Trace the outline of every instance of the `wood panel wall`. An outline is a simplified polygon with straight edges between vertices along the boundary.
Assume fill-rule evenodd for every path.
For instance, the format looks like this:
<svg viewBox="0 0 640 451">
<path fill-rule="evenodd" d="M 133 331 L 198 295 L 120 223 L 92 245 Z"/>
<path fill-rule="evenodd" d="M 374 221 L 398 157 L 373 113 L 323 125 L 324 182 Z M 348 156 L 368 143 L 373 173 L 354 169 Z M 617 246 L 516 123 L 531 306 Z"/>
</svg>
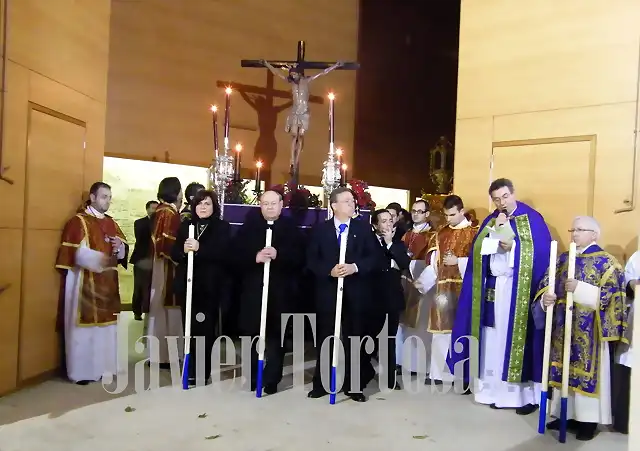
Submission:
<svg viewBox="0 0 640 451">
<path fill-rule="evenodd" d="M 56 250 L 64 223 L 80 204 L 83 194 L 90 184 L 101 178 L 105 127 L 110 7 L 110 0 L 75 1 L 3 0 L 8 7 L 6 82 L 4 102 L 2 163 L 4 176 L 12 182 L 0 181 L 0 248 L 4 251 L 0 263 L 0 287 L 8 287 L 0 297 L 0 394 L 11 391 L 22 384 L 54 371 L 59 362 L 57 338 L 55 327 L 59 285 L 59 278 L 54 268 Z"/>
<path fill-rule="evenodd" d="M 262 111 L 260 122 L 255 109 L 236 92 L 231 97 L 231 141 L 243 143 L 243 174 L 250 177 L 255 171 L 253 163 L 258 155 L 265 161 L 267 174 L 273 183 L 281 183 L 287 179 L 290 154 L 290 140 L 283 130 L 288 109 L 276 111 L 288 99 L 277 97 L 289 95 L 289 87 L 284 81 L 268 76 L 267 69 L 240 68 L 240 59 L 295 59 L 297 40 L 306 40 L 306 59 L 318 61 L 355 60 L 357 52 L 358 4 L 357 0 L 272 0 L 196 1 L 155 0 L 140 2 L 113 2 L 112 15 L 106 146 L 107 155 L 209 167 L 213 156 L 211 118 L 208 108 L 213 103 L 223 107 L 224 95 L 220 82 L 230 82 L 252 86 L 258 97 L 275 95 L 257 106 Z M 325 98 L 331 89 L 336 92 L 336 142 L 345 150 L 348 163 L 352 160 L 355 89 L 355 72 L 337 71 L 313 82 L 311 94 Z M 301 181 L 306 184 L 319 184 L 322 166 L 328 150 L 328 102 L 322 104 L 311 104 L 311 123 L 301 160 Z"/>
<path fill-rule="evenodd" d="M 572 214 L 592 214 L 601 222 L 603 229 L 602 244 L 620 257 L 628 256 L 637 249 L 639 209 L 637 174 L 633 172 L 636 119 L 638 109 L 640 33 L 635 25 L 640 19 L 640 3 L 631 0 L 603 3 L 598 0 L 557 2 L 542 0 L 526 7 L 513 0 L 464 0 L 462 4 L 454 188 L 471 206 L 487 212 L 489 207 L 487 190 L 491 177 L 491 160 L 494 150 L 514 142 L 518 145 L 569 142 L 578 137 L 594 141 L 594 173 L 590 181 L 593 200 L 590 212 L 564 201 L 565 193 L 573 188 L 569 185 L 559 185 L 556 190 L 541 189 L 532 201 L 539 208 L 561 208 Z M 565 155 L 544 152 L 544 166 L 538 169 L 537 184 L 549 184 L 547 175 L 571 172 L 572 168 L 564 166 Z M 566 231 L 568 224 L 551 224 L 557 229 Z M 566 147 L 556 146 L 559 152 Z"/>
<path fill-rule="evenodd" d="M 491 160 L 494 150 L 513 141 L 528 145 L 544 142 L 554 144 L 535 156 L 547 164 L 536 164 L 537 177 L 528 177 L 522 190 L 531 193 L 529 200 L 541 209 L 554 209 L 555 219 L 580 214 L 592 214 L 600 221 L 602 228 L 601 244 L 623 261 L 638 249 L 638 232 L 640 228 L 640 179 L 633 159 L 640 146 L 638 134 L 640 34 L 640 3 L 634 0 L 607 2 L 596 0 L 541 0 L 525 3 L 515 0 L 462 0 L 454 189 L 470 205 L 487 213 L 489 206 L 487 189 L 491 176 Z M 574 149 L 557 143 L 580 143 L 579 136 L 594 143 L 593 177 L 586 178 L 591 186 L 563 184 L 584 161 L 573 163 L 564 151 Z M 640 424 L 640 372 L 632 376 L 632 399 L 629 449 L 635 449 L 640 441 L 633 424 Z M 566 236 L 567 220 L 550 220 L 551 228 Z M 584 150 L 581 159 L 591 158 L 591 151 Z M 521 165 L 527 165 L 529 161 L 523 153 Z M 582 199 L 574 202 L 576 193 L 581 193 Z M 633 342 L 640 340 L 637 332 Z"/>
</svg>

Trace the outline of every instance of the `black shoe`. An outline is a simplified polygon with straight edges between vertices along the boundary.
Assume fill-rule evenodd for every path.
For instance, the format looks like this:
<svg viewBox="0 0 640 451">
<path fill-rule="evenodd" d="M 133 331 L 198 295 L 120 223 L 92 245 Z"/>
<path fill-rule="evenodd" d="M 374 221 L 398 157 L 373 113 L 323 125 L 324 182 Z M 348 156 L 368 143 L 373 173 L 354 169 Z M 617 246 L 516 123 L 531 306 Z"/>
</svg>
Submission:
<svg viewBox="0 0 640 451">
<path fill-rule="evenodd" d="M 307 395 L 308 398 L 317 399 L 325 396 L 329 394 L 325 391 L 321 389 L 312 389 Z"/>
<path fill-rule="evenodd" d="M 356 402 L 365 402 L 368 400 L 367 399 L 363 393 L 353 393 L 345 391 L 345 394 L 351 399 Z"/>
<path fill-rule="evenodd" d="M 576 439 L 582 441 L 590 441 L 595 437 L 597 429 L 597 423 L 580 423 L 576 432 Z"/>
<path fill-rule="evenodd" d="M 134 320 L 137 321 L 141 321 L 143 320 L 142 315 L 136 315 L 138 314 L 134 315 Z"/>
<path fill-rule="evenodd" d="M 425 381 L 425 385 L 435 385 L 439 386 L 444 384 L 443 383 L 441 380 L 435 380 L 430 378 L 426 378 Z"/>
<path fill-rule="evenodd" d="M 277 393 L 278 389 L 278 388 L 277 384 L 268 384 L 264 386 L 264 392 L 269 395 Z"/>
<path fill-rule="evenodd" d="M 85 386 L 91 383 L 93 381 L 87 380 L 80 380 L 75 383 L 76 385 Z"/>
<path fill-rule="evenodd" d="M 160 363 L 159 365 L 159 369 L 164 370 L 170 370 L 171 368 L 171 364 L 169 363 Z"/>
<path fill-rule="evenodd" d="M 547 423 L 546 427 L 548 430 L 552 430 L 559 431 L 561 422 L 559 418 Z M 572 419 L 571 419 L 567 421 L 567 430 L 573 432 L 577 431 L 577 430 L 579 426 L 578 422 Z"/>
<path fill-rule="evenodd" d="M 528 415 L 534 412 L 538 409 L 539 406 L 534 404 L 527 404 L 527 405 L 520 407 L 516 409 L 516 414 L 521 415 Z"/>
<path fill-rule="evenodd" d="M 397 381 L 395 381 L 395 384 L 389 384 L 388 387 L 391 390 L 402 390 L 402 388 L 399 382 Z"/>
</svg>

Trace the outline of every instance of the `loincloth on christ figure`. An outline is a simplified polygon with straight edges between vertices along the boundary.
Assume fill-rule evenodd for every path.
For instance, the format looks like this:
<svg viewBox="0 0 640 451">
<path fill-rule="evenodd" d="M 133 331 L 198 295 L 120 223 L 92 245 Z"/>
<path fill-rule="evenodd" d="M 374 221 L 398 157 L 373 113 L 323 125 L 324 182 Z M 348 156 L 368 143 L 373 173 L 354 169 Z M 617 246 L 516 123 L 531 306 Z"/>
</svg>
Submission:
<svg viewBox="0 0 640 451">
<path fill-rule="evenodd" d="M 302 113 L 291 113 L 287 118 L 285 127 L 285 131 L 293 135 L 303 135 L 309 128 L 310 116 L 308 112 Z"/>
</svg>

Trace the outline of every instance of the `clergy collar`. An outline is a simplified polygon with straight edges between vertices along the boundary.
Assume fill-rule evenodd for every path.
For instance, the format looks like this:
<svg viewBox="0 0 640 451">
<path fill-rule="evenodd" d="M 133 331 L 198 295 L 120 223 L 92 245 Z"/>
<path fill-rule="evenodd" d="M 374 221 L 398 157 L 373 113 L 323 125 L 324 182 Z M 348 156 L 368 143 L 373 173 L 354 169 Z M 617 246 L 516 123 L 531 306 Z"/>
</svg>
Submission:
<svg viewBox="0 0 640 451">
<path fill-rule="evenodd" d="M 430 230 L 430 224 L 427 220 L 427 222 L 420 224 L 414 224 L 412 228 L 412 231 L 416 233 L 419 233 L 424 232 Z"/>
<path fill-rule="evenodd" d="M 86 212 L 90 215 L 96 217 L 99 219 L 103 219 L 105 216 L 105 214 L 98 211 L 90 205 L 88 207 L 87 205 Z"/>
<path fill-rule="evenodd" d="M 585 247 L 581 249 L 576 249 L 576 253 L 578 254 L 582 254 L 586 251 L 592 246 L 597 246 L 597 244 L 594 240 L 594 242 L 592 242 L 588 245 Z"/>
<path fill-rule="evenodd" d="M 471 225 L 470 221 L 465 217 L 458 225 L 454 226 L 449 225 L 450 228 L 456 230 L 465 228 Z"/>
</svg>

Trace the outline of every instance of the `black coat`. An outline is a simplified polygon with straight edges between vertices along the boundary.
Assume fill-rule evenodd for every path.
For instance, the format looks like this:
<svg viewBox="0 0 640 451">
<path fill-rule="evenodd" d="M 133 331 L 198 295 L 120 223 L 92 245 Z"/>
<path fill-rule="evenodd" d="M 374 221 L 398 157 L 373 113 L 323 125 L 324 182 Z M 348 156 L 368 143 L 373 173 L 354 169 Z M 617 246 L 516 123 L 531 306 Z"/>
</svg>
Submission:
<svg viewBox="0 0 640 451">
<path fill-rule="evenodd" d="M 380 265 L 381 260 L 379 246 L 369 224 L 361 220 L 352 219 L 347 230 L 348 237 L 345 263 L 355 263 L 358 268 L 358 272 L 344 279 L 343 303 L 347 307 L 344 311 L 356 318 L 363 318 L 368 316 L 372 296 L 370 278 L 373 273 Z M 339 247 L 334 218 L 314 226 L 307 251 L 307 267 L 315 276 L 316 306 L 317 314 L 334 315 L 336 306 L 337 278 L 331 277 L 330 273 L 332 269 L 339 261 Z"/>
<path fill-rule="evenodd" d="M 204 310 L 213 311 L 226 301 L 229 292 L 230 278 L 228 271 L 228 258 L 231 241 L 231 228 L 228 222 L 213 217 L 208 221 L 208 225 L 199 238 L 199 250 L 194 253 L 192 305 L 206 307 Z M 184 244 L 188 236 L 189 225 L 194 224 L 196 229 L 196 239 L 198 227 L 194 220 L 187 220 L 182 223 L 179 229 L 174 246 L 170 257 L 178 264 L 174 280 L 174 292 L 183 303 L 186 295 L 187 255 L 184 251 Z"/>
<path fill-rule="evenodd" d="M 401 278 L 402 272 L 408 270 L 411 262 L 406 245 L 399 239 L 394 238 L 389 249 L 377 236 L 378 244 L 379 268 L 378 273 L 374 274 L 373 280 L 376 296 L 381 301 L 376 304 L 383 309 L 383 314 L 394 312 L 399 312 L 405 308 L 404 294 L 401 282 Z M 391 268 L 391 262 L 393 259 L 400 269 Z"/>
<path fill-rule="evenodd" d="M 130 263 L 135 265 L 141 260 L 150 257 L 151 235 L 151 219 L 147 216 L 134 221 L 134 226 L 135 246 L 130 259 Z"/>
<path fill-rule="evenodd" d="M 281 313 L 292 313 L 295 309 L 296 284 L 304 259 L 304 253 L 302 235 L 291 218 L 281 217 L 272 224 L 272 247 L 276 249 L 277 255 L 270 265 L 269 290 L 267 317 L 267 327 L 271 333 L 280 333 Z M 266 231 L 268 226 L 266 221 L 261 215 L 247 219 L 235 237 L 232 255 L 242 281 L 239 326 L 242 332 L 252 336 L 259 333 L 261 314 L 264 264 L 255 262 L 257 253 L 265 247 Z"/>
</svg>

